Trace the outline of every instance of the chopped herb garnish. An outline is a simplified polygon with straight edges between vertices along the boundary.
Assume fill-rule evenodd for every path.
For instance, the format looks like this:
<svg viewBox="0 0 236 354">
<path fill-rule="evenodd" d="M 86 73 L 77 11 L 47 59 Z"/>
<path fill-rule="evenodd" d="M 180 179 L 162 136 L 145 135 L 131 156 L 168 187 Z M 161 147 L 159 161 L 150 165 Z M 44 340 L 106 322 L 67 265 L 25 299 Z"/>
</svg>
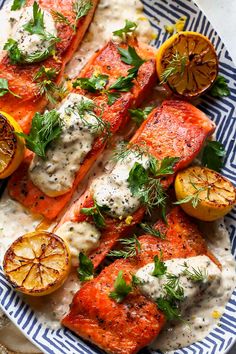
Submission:
<svg viewBox="0 0 236 354">
<path fill-rule="evenodd" d="M 79 254 L 79 266 L 77 269 L 78 274 L 80 281 L 85 281 L 90 280 L 93 278 L 94 272 L 94 267 L 92 261 L 86 255 L 81 252 Z"/>
<path fill-rule="evenodd" d="M 166 293 L 170 299 L 179 301 L 183 301 L 184 299 L 184 290 L 182 286 L 180 286 L 179 281 L 179 276 L 177 276 L 173 274 L 167 273 L 166 276 L 168 280 L 164 287 L 163 287 L 166 292 Z"/>
<path fill-rule="evenodd" d="M 94 222 L 98 228 L 102 228 L 106 227 L 105 219 L 102 213 L 103 211 L 105 212 L 109 210 L 110 209 L 106 206 L 101 206 L 97 204 L 96 200 L 94 200 L 94 206 L 89 208 L 82 208 L 80 212 L 88 216 L 92 216 Z"/>
<path fill-rule="evenodd" d="M 173 203 L 177 205 L 187 203 L 191 201 L 193 207 L 196 208 L 201 200 L 200 195 L 201 192 L 207 191 L 208 198 L 209 196 L 209 191 L 211 187 L 212 186 L 200 187 L 200 188 L 196 186 L 192 183 L 192 186 L 195 188 L 196 192 L 191 195 L 188 196 Z"/>
<path fill-rule="evenodd" d="M 165 315 L 168 321 L 169 320 L 174 320 L 182 318 L 179 310 L 177 307 L 177 306 L 167 299 L 163 297 L 161 297 L 156 300 L 156 302 L 158 307 Z"/>
<path fill-rule="evenodd" d="M 45 159 L 46 157 L 46 150 L 50 143 L 61 135 L 62 130 L 61 123 L 61 119 L 59 114 L 56 110 L 52 110 L 43 114 L 37 112 L 33 118 L 32 123 L 31 129 L 29 135 L 22 133 L 15 133 L 25 138 L 27 148 L 34 152 L 37 155 Z"/>
<path fill-rule="evenodd" d="M 79 86 L 80 87 L 83 89 L 88 91 L 94 93 L 104 90 L 105 87 L 108 82 L 109 78 L 109 76 L 108 75 L 96 74 L 98 75 L 93 75 L 89 78 L 78 78 L 74 81 L 73 86 L 75 88 Z"/>
<path fill-rule="evenodd" d="M 123 277 L 123 271 L 119 271 L 119 272 L 114 284 L 114 289 L 113 291 L 109 293 L 109 297 L 116 301 L 116 302 L 121 303 L 124 299 L 132 290 L 132 286 L 127 284 L 124 278 Z"/>
<path fill-rule="evenodd" d="M 161 80 L 160 84 L 166 83 L 172 76 L 177 74 L 182 75 L 184 73 L 187 60 L 187 56 L 185 55 L 180 55 L 177 51 L 173 56 L 169 63 L 169 64 L 161 75 Z"/>
<path fill-rule="evenodd" d="M 131 117 L 131 119 L 135 122 L 137 126 L 140 126 L 143 122 L 147 118 L 149 114 L 154 108 L 154 106 L 149 106 L 142 109 L 141 108 L 135 109 L 131 109 L 129 110 Z"/>
<path fill-rule="evenodd" d="M 186 276 L 189 279 L 194 282 L 201 282 L 205 281 L 207 277 L 207 273 L 205 269 L 203 272 L 200 268 L 193 268 L 192 266 L 190 271 L 189 267 L 185 261 L 184 266 L 185 268 L 183 272 L 182 271 L 182 275 Z"/>
<path fill-rule="evenodd" d="M 220 97 L 229 96 L 230 94 L 230 90 L 227 83 L 226 79 L 222 76 L 218 76 L 215 82 L 211 88 L 210 90 L 210 94 L 214 97 Z"/>
<path fill-rule="evenodd" d="M 126 35 L 130 35 L 131 34 L 136 30 L 137 26 L 138 25 L 134 22 L 127 20 L 125 20 L 125 26 L 121 29 L 114 31 L 113 34 L 115 36 L 117 36 L 124 40 L 126 37 Z"/>
<path fill-rule="evenodd" d="M 132 286 L 135 287 L 142 284 L 142 282 L 140 278 L 138 278 L 134 273 L 132 276 Z"/>
<path fill-rule="evenodd" d="M 167 268 L 164 262 L 160 260 L 162 259 L 157 256 L 155 256 L 154 259 L 154 269 L 152 273 L 153 276 L 158 277 L 159 277 L 165 274 L 167 270 Z"/>
<path fill-rule="evenodd" d="M 217 141 L 207 141 L 207 143 L 203 150 L 202 157 L 202 164 L 207 167 L 216 171 L 220 171 L 223 165 L 223 159 L 226 153 L 223 144 Z"/>
<path fill-rule="evenodd" d="M 153 227 L 150 225 L 143 223 L 141 223 L 140 226 L 147 234 L 163 239 L 165 239 L 166 235 L 162 233 L 157 229 Z"/>
<path fill-rule="evenodd" d="M 125 258 L 133 257 L 137 255 L 140 252 L 141 246 L 136 236 L 133 237 L 124 239 L 120 239 L 119 241 L 124 247 L 123 249 L 119 250 L 113 250 L 109 252 L 108 256 L 112 257 Z"/>
<path fill-rule="evenodd" d="M 121 142 L 120 142 L 115 150 L 112 158 L 115 162 L 122 161 L 131 155 L 133 155 L 133 153 L 136 158 L 141 158 L 145 155 L 149 156 L 148 148 L 147 150 L 146 146 L 140 146 L 136 144 L 131 144 L 127 142 L 123 141 Z"/>
<path fill-rule="evenodd" d="M 125 63 L 132 66 L 133 68 L 129 70 L 129 73 L 137 73 L 137 72 L 141 65 L 145 62 L 137 53 L 134 47 L 128 46 L 128 49 L 125 49 L 120 47 L 119 46 L 118 51 L 121 56 L 121 60 Z M 135 70 L 132 70 L 133 69 Z"/>
<path fill-rule="evenodd" d="M 16 94 L 12 91 L 9 88 L 8 84 L 8 80 L 6 79 L 0 78 L 0 97 L 4 96 L 5 94 L 9 93 L 18 98 L 22 98 L 20 96 Z"/>
<path fill-rule="evenodd" d="M 75 22 L 74 29 L 76 29 L 77 25 L 77 21 L 81 18 L 87 15 L 90 10 L 91 10 L 93 6 L 91 1 L 89 0 L 76 0 L 73 4 L 73 10 L 75 14 L 76 18 L 75 17 Z"/>
<path fill-rule="evenodd" d="M 26 2 L 26 0 L 14 0 L 12 5 L 11 7 L 11 11 L 13 11 L 21 9 L 22 7 Z"/>
<path fill-rule="evenodd" d="M 59 11 L 51 10 L 51 14 L 55 22 L 59 23 L 64 24 L 70 27 L 74 30 L 74 26 L 71 23 L 69 19 L 60 12 Z"/>
<path fill-rule="evenodd" d="M 23 27 L 26 31 L 30 33 L 31 35 L 36 34 L 46 37 L 45 27 L 44 20 L 44 13 L 36 1 L 34 1 L 33 6 L 33 18 L 26 24 Z"/>
</svg>

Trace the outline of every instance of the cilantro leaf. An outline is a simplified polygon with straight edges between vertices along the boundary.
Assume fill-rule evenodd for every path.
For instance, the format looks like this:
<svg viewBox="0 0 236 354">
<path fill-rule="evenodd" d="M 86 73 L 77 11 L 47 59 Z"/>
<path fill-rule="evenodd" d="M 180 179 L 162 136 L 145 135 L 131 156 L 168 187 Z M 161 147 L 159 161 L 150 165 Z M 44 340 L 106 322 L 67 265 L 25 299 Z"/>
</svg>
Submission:
<svg viewBox="0 0 236 354">
<path fill-rule="evenodd" d="M 21 8 L 26 2 L 26 0 L 14 0 L 12 5 L 11 7 L 11 11 L 13 11 L 21 9 Z"/>
<path fill-rule="evenodd" d="M 169 320 L 174 320 L 182 318 L 179 310 L 172 302 L 167 299 L 163 298 L 165 297 L 161 297 L 156 300 L 156 302 L 158 307 L 165 315 L 168 321 Z"/>
<path fill-rule="evenodd" d="M 61 119 L 59 114 L 56 110 L 52 110 L 43 114 L 37 112 L 33 118 L 32 123 L 31 129 L 29 135 L 22 133 L 15 133 L 25 138 L 27 148 L 34 152 L 37 155 L 45 159 L 46 157 L 46 150 L 49 144 L 60 136 L 62 131 L 61 124 Z"/>
<path fill-rule="evenodd" d="M 149 114 L 154 108 L 154 106 L 149 106 L 142 109 L 141 108 L 135 109 L 129 109 L 129 112 L 131 116 L 131 119 L 135 122 L 137 126 L 140 126 L 143 122 L 147 118 Z"/>
<path fill-rule="evenodd" d="M 150 235 L 163 239 L 165 239 L 166 235 L 162 233 L 157 229 L 153 227 L 150 225 L 143 223 L 141 223 L 140 226 L 142 229 Z"/>
<path fill-rule="evenodd" d="M 132 290 L 132 286 L 128 285 L 123 277 L 123 271 L 119 271 L 119 272 L 114 284 L 114 289 L 113 291 L 109 293 L 109 297 L 116 301 L 116 302 L 121 303 L 124 299 Z"/>
<path fill-rule="evenodd" d="M 226 153 L 225 149 L 223 144 L 217 141 L 207 141 L 207 143 L 203 150 L 202 157 L 202 164 L 207 167 L 216 171 L 220 171 L 223 165 L 223 159 Z"/>
<path fill-rule="evenodd" d="M 167 267 L 164 262 L 162 262 L 160 258 L 157 256 L 155 256 L 154 259 L 154 263 L 155 265 L 152 275 L 156 277 L 159 277 L 165 274 L 167 270 Z"/>
<path fill-rule="evenodd" d="M 230 90 L 227 83 L 226 79 L 222 76 L 218 76 L 215 82 L 211 88 L 210 90 L 210 94 L 214 97 L 220 97 L 229 96 L 230 94 Z"/>
<path fill-rule="evenodd" d="M 125 26 L 121 29 L 114 31 L 113 34 L 115 36 L 117 36 L 123 39 L 124 37 L 125 39 L 126 34 L 131 34 L 136 30 L 137 26 L 138 25 L 134 22 L 127 20 L 125 20 Z"/>
<path fill-rule="evenodd" d="M 136 71 L 137 70 L 138 70 L 141 65 L 145 62 L 137 53 L 134 47 L 128 46 L 128 48 L 127 50 L 123 48 L 119 47 L 118 50 L 118 51 L 121 56 L 121 60 L 125 63 L 134 67 Z M 128 72 L 131 73 L 135 73 L 132 71 Z"/>
<path fill-rule="evenodd" d="M 108 75 L 99 74 L 97 75 L 93 75 L 92 77 L 88 78 L 78 78 L 74 81 L 73 86 L 75 88 L 79 86 L 81 88 L 90 92 L 95 93 L 104 89 L 109 79 Z"/>
<path fill-rule="evenodd" d="M 92 216 L 93 218 L 94 223 L 100 228 L 102 228 L 106 227 L 105 219 L 102 213 L 102 209 L 104 211 L 108 211 L 109 209 L 109 208 L 105 206 L 101 206 L 97 204 L 95 200 L 94 201 L 94 206 L 89 208 L 82 208 L 80 212 L 88 216 Z"/>
<path fill-rule="evenodd" d="M 0 78 L 0 97 L 4 96 L 5 94 L 9 93 L 18 98 L 22 98 L 20 96 L 16 94 L 12 91 L 9 88 L 8 84 L 8 80 L 6 79 Z"/>
<path fill-rule="evenodd" d="M 91 260 L 86 255 L 81 252 L 79 254 L 79 266 L 77 269 L 78 274 L 80 281 L 85 281 L 90 280 L 93 278 L 94 272 L 94 266 Z"/>
</svg>

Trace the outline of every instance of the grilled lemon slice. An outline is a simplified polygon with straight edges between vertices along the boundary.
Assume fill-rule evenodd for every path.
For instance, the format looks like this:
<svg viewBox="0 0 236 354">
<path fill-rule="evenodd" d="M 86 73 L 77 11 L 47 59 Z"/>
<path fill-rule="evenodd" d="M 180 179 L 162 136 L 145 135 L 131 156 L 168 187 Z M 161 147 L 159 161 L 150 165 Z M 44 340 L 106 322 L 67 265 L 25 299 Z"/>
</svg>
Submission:
<svg viewBox="0 0 236 354">
<path fill-rule="evenodd" d="M 192 98 L 198 96 L 208 89 L 212 85 L 216 78 L 218 73 L 218 60 L 216 52 L 212 44 L 208 38 L 196 32 L 190 32 L 186 31 L 177 33 L 164 42 L 157 52 L 156 60 L 157 66 L 157 71 L 159 78 L 162 83 L 167 83 L 171 90 L 175 93 L 188 98 Z"/>
<path fill-rule="evenodd" d="M 176 204 L 180 204 L 183 210 L 188 214 L 198 219 L 205 221 L 213 221 L 222 217 L 228 213 L 232 208 L 236 201 L 236 192 L 232 183 L 220 174 L 205 167 L 194 166 L 186 169 L 178 173 L 175 180 L 175 189 L 177 201 Z"/>
<path fill-rule="evenodd" d="M 25 146 L 24 139 L 16 135 L 14 132 L 22 132 L 22 131 L 19 125 L 11 116 L 4 112 L 0 112 L 0 179 L 6 178 L 14 172 L 22 161 L 24 156 Z"/>
<path fill-rule="evenodd" d="M 6 276 L 16 290 L 32 296 L 40 296 L 50 294 L 61 286 L 68 276 L 70 269 L 70 255 L 68 247 L 64 241 L 59 237 L 52 233 L 43 231 L 37 232 L 38 231 L 26 234 L 15 240 L 5 254 L 3 266 Z"/>
</svg>

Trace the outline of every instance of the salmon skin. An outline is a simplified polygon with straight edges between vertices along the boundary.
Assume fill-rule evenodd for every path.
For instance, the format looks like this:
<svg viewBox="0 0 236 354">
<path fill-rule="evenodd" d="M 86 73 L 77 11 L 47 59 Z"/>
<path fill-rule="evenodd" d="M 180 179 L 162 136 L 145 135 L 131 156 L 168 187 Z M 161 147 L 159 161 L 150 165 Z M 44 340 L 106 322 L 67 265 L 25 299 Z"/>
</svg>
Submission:
<svg viewBox="0 0 236 354">
<path fill-rule="evenodd" d="M 154 228 L 165 232 L 166 238 L 164 240 L 148 235 L 140 236 L 139 240 L 141 248 L 140 253 L 135 257 L 127 259 L 121 259 L 116 261 L 102 271 L 98 277 L 84 284 L 80 290 L 75 294 L 69 314 L 62 320 L 62 324 L 83 338 L 92 342 L 109 353 L 116 354 L 134 354 L 154 340 L 165 324 L 165 318 L 163 313 L 158 309 L 156 304 L 148 298 L 142 295 L 137 287 L 124 299 L 122 303 L 117 303 L 109 297 L 109 293 L 113 291 L 115 279 L 117 278 L 119 271 L 123 271 L 123 275 L 127 283 L 131 283 L 132 274 L 135 274 L 137 270 L 149 263 L 153 262 L 154 256 L 161 255 L 164 260 L 175 258 L 185 258 L 200 255 L 209 255 L 206 244 L 200 232 L 195 224 L 194 224 L 179 207 L 173 209 L 167 216 L 168 225 L 158 221 Z"/>
<path fill-rule="evenodd" d="M 23 162 L 11 177 L 8 184 L 8 188 L 10 196 L 32 211 L 34 213 L 39 214 L 50 220 L 55 219 L 68 202 L 77 187 L 99 156 L 105 147 L 106 143 L 103 137 L 98 137 L 95 141 L 91 150 L 85 158 L 75 178 L 73 186 L 69 192 L 57 197 L 49 197 L 33 184 L 28 174 L 28 170 L 34 154 L 27 151 L 27 155 Z M 113 134 L 123 127 L 126 123 L 129 116 L 128 109 L 137 105 L 145 98 L 156 83 L 156 73 L 153 49 L 136 41 L 131 43 L 146 62 L 139 68 L 138 74 L 131 91 L 122 93 L 115 103 L 109 106 L 107 102 L 107 97 L 104 93 L 92 94 L 80 89 L 73 91 L 84 95 L 93 100 L 98 107 L 102 107 L 102 119 L 110 124 L 111 133 Z M 112 82 L 122 75 L 126 76 L 130 66 L 122 62 L 116 44 L 111 41 L 104 46 L 101 50 L 94 55 L 81 72 L 81 77 L 91 77 L 95 71 L 103 73 L 109 72 L 110 81 Z"/>
<path fill-rule="evenodd" d="M 58 74 L 55 79 L 55 83 L 59 83 L 63 75 L 65 67 L 82 40 L 85 33 L 91 21 L 99 0 L 91 0 L 93 6 L 87 15 L 78 20 L 77 26 L 75 31 L 68 25 L 64 23 L 56 23 L 57 30 L 60 41 L 56 45 L 56 56 L 47 58 L 47 59 L 38 63 L 19 65 L 12 65 L 7 54 L 0 62 L 0 77 L 8 80 L 10 90 L 11 90 L 22 98 L 18 98 L 8 93 L 0 98 L 0 109 L 13 116 L 18 122 L 25 133 L 29 132 L 33 116 L 36 112 L 40 112 L 44 109 L 48 102 L 46 95 L 40 95 L 40 91 L 38 86 L 34 81 L 34 76 L 43 65 L 48 68 L 55 69 Z M 39 0 L 38 3 L 41 8 L 49 12 L 54 11 L 59 11 L 62 15 L 66 16 L 73 25 L 75 21 L 75 14 L 73 10 L 73 6 L 74 0 Z M 25 6 L 29 6 L 33 4 L 34 0 L 27 0 Z"/>
<path fill-rule="evenodd" d="M 154 109 L 147 119 L 137 131 L 131 141 L 132 145 L 144 146 L 148 149 L 149 153 L 160 160 L 166 157 L 180 157 L 174 168 L 175 172 L 191 163 L 201 149 L 206 138 L 213 133 L 215 126 L 205 114 L 187 102 L 183 101 L 169 100 L 171 101 L 164 101 L 161 107 Z M 100 264 L 112 247 L 114 246 L 118 239 L 123 237 L 129 233 L 131 228 L 141 221 L 146 209 L 142 207 L 132 215 L 132 222 L 127 225 L 127 223 L 118 219 L 106 217 L 106 223 L 107 227 L 103 230 L 99 245 L 97 249 L 91 252 L 90 256 L 96 268 Z M 67 221 L 80 222 L 85 220 L 92 222 L 91 217 L 86 217 L 80 213 L 81 208 L 85 208 L 93 206 L 93 197 L 89 190 L 80 199 L 76 201 L 63 217 L 58 226 Z M 173 180 L 173 176 L 162 181 L 166 189 Z"/>
</svg>

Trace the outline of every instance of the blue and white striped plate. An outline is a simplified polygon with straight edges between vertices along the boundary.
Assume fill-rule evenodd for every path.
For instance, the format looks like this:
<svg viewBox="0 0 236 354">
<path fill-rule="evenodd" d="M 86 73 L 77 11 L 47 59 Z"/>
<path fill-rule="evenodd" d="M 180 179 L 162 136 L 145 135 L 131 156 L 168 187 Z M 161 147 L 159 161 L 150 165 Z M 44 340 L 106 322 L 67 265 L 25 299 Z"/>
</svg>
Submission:
<svg viewBox="0 0 236 354">
<path fill-rule="evenodd" d="M 199 32 L 207 36 L 213 43 L 217 51 L 220 61 L 220 73 L 226 78 L 230 88 L 231 94 L 229 97 L 216 100 L 209 96 L 203 97 L 199 106 L 217 125 L 217 139 L 223 143 L 227 152 L 227 160 L 222 173 L 236 185 L 236 148 L 235 144 L 236 132 L 236 70 L 228 52 L 218 35 L 200 9 L 190 0 L 143 0 L 145 11 L 158 35 L 157 39 L 154 43 L 157 47 L 167 39 L 168 34 L 163 31 L 163 25 L 173 23 L 182 16 L 186 16 L 187 20 L 186 29 Z M 45 353 L 55 354 L 102 353 L 98 349 L 89 344 L 84 343 L 78 337 L 68 330 L 64 328 L 56 330 L 52 330 L 42 325 L 32 310 L 23 302 L 18 293 L 16 293 L 5 279 L 3 274 L 0 269 L 0 304 L 3 310 L 7 315 L 23 332 L 29 339 Z M 232 345 L 236 338 L 236 289 L 227 305 L 224 315 L 220 318 L 220 325 L 213 329 L 211 332 L 203 341 L 195 343 L 188 347 L 174 351 L 175 354 L 225 354 Z M 236 209 L 226 217 L 226 223 L 230 236 L 232 251 L 236 258 Z M 5 2 L 0 0 L 0 7 Z M 145 350 L 142 352 L 149 353 L 149 351 Z"/>
</svg>

